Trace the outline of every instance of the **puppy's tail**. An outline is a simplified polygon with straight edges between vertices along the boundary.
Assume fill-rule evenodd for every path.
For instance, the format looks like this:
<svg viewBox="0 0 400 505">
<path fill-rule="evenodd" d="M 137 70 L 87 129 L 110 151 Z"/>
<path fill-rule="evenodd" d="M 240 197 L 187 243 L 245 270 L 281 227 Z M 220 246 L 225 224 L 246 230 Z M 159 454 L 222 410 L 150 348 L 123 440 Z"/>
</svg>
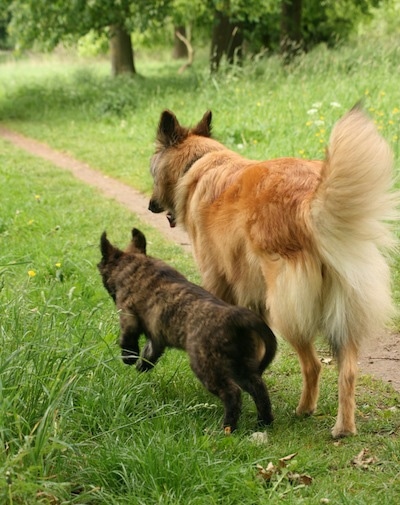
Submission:
<svg viewBox="0 0 400 505">
<path fill-rule="evenodd" d="M 343 117 L 335 126 L 332 132 L 322 173 L 322 178 L 311 205 L 311 219 L 317 248 L 327 269 L 335 272 L 340 280 L 343 302 L 345 306 L 354 296 L 359 299 L 358 305 L 365 304 L 364 316 L 369 312 L 373 316 L 366 319 L 370 322 L 376 317 L 381 322 L 391 310 L 390 281 L 389 270 L 383 252 L 394 247 L 396 240 L 390 223 L 398 219 L 399 195 L 393 192 L 393 156 L 389 146 L 360 106 L 356 106 Z M 331 291 L 331 299 L 339 297 Z M 331 311 L 341 311 L 337 307 L 331 307 Z"/>
<path fill-rule="evenodd" d="M 239 346 L 243 346 L 241 353 L 243 357 L 245 355 L 250 356 L 256 368 L 263 372 L 275 357 L 278 345 L 275 335 L 269 326 L 263 320 L 259 315 L 249 310 L 238 306 L 236 312 L 231 314 L 231 320 L 233 324 L 233 328 L 236 333 L 239 344 Z M 242 338 L 245 334 L 246 338 Z M 252 350 L 250 353 L 250 347 Z"/>
</svg>

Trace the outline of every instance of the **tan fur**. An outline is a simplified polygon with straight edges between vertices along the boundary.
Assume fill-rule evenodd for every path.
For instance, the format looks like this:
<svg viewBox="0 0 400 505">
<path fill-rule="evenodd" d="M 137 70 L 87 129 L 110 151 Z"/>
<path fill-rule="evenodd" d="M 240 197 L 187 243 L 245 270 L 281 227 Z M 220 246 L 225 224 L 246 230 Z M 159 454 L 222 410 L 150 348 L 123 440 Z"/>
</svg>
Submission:
<svg viewBox="0 0 400 505">
<path fill-rule="evenodd" d="M 354 108 L 337 123 L 332 133 L 326 158 L 323 162 L 286 158 L 257 162 L 246 159 L 227 149 L 208 135 L 206 126 L 211 123 L 211 115 L 205 116 L 196 128 L 202 131 L 201 135 L 187 128 L 177 144 L 159 143 L 152 161 L 154 181 L 153 203 L 166 210 L 188 231 L 205 288 L 229 302 L 250 307 L 261 313 L 273 329 L 289 341 L 298 353 L 303 375 L 303 390 L 297 410 L 297 414 L 310 414 L 316 409 L 320 364 L 312 343 L 318 334 L 323 334 L 330 343 L 339 363 L 339 408 L 337 420 L 332 432 L 334 437 L 356 433 L 354 397 L 358 350 L 365 338 L 373 337 L 393 312 L 390 287 L 390 271 L 383 252 L 394 245 L 394 238 L 387 220 L 397 219 L 398 195 L 391 193 L 393 165 L 391 150 L 371 121 L 360 108 Z M 166 115 L 166 111 L 160 122 L 159 135 Z M 177 127 L 181 128 L 174 115 Z"/>
</svg>

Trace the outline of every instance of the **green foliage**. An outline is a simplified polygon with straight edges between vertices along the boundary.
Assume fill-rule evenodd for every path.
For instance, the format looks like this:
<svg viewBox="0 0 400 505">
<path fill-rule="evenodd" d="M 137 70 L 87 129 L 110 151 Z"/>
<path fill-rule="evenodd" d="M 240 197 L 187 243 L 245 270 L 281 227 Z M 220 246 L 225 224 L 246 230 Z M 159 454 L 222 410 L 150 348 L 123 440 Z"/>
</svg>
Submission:
<svg viewBox="0 0 400 505">
<path fill-rule="evenodd" d="M 39 43 L 41 48 L 52 49 L 60 42 L 74 42 L 89 33 L 96 33 L 103 37 L 111 25 L 117 24 L 136 34 L 145 33 L 144 39 L 147 45 L 154 39 L 157 44 L 160 31 L 168 29 L 168 34 L 162 37 L 170 43 L 173 25 L 186 25 L 191 27 L 193 38 L 209 41 L 215 10 L 227 12 L 232 21 L 239 23 L 253 52 L 257 52 L 266 47 L 275 51 L 279 46 L 281 2 L 273 0 L 210 0 L 206 2 L 199 0 L 141 0 L 134 2 L 127 0 L 93 0 L 89 1 L 79 0 L 68 2 L 58 0 L 51 2 L 44 0 L 0 0 L 3 13 L 0 29 L 11 19 L 9 30 L 12 39 L 19 50 Z M 308 0 L 303 2 L 302 17 L 302 34 L 305 48 L 309 49 L 320 42 L 325 42 L 331 45 L 347 38 L 363 22 L 371 18 L 374 8 L 383 4 L 395 14 L 398 9 L 398 0 L 338 0 Z"/>
<path fill-rule="evenodd" d="M 349 36 L 363 20 L 371 18 L 372 14 L 372 9 L 380 3 L 380 0 L 327 0 L 322 3 L 318 0 L 309 0 L 304 3 L 302 26 L 303 25 L 302 31 L 304 40 L 306 47 L 310 47 L 320 42 L 325 42 L 331 45 L 341 40 L 346 40 Z"/>
<path fill-rule="evenodd" d="M 92 30 L 101 33 L 112 25 L 124 26 L 128 31 L 136 30 L 141 31 L 165 18 L 169 0 L 141 0 L 134 2 L 127 0 L 121 0 L 117 2 L 113 0 L 93 0 L 89 1 L 79 0 L 68 2 L 57 0 L 49 3 L 45 0 L 2 0 L 3 4 L 8 2 L 11 15 L 10 33 L 19 47 L 29 47 L 34 43 L 41 44 L 41 48 L 52 49 L 61 41 L 75 41 Z"/>
</svg>

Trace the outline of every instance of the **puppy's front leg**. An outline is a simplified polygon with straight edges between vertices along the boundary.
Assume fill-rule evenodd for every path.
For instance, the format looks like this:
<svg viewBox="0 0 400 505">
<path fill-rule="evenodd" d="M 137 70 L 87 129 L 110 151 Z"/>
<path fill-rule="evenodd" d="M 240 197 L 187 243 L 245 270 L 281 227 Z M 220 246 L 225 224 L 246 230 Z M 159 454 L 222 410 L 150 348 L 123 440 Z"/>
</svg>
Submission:
<svg viewBox="0 0 400 505">
<path fill-rule="evenodd" d="M 155 344 L 152 340 L 148 339 L 146 343 L 141 354 L 141 358 L 138 361 L 136 365 L 137 370 L 142 372 L 147 371 L 154 367 L 154 366 L 163 353 L 166 347 Z"/>
<path fill-rule="evenodd" d="M 134 333 L 131 329 L 127 329 L 121 334 L 120 341 L 121 352 L 122 358 L 124 363 L 128 365 L 132 365 L 136 363 L 139 357 L 139 353 L 140 351 L 138 342 L 140 334 Z"/>
<path fill-rule="evenodd" d="M 131 365 L 137 362 L 140 350 L 138 341 L 141 333 L 141 329 L 137 320 L 133 315 L 121 312 L 120 317 L 121 334 L 119 342 L 121 349 L 122 358 L 125 364 Z"/>
</svg>

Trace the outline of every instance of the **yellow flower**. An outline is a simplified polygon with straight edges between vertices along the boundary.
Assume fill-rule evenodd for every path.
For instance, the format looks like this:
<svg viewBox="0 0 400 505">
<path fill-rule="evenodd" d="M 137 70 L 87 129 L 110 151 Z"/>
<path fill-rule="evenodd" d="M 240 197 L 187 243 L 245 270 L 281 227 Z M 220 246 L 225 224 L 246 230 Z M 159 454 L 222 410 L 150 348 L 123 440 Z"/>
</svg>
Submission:
<svg viewBox="0 0 400 505">
<path fill-rule="evenodd" d="M 40 200 L 41 196 L 37 194 L 36 193 L 35 198 L 36 200 Z"/>
<path fill-rule="evenodd" d="M 368 94 L 370 93 L 368 89 L 366 90 L 365 90 L 364 94 L 366 95 L 370 95 Z"/>
<path fill-rule="evenodd" d="M 400 111 L 400 109 L 396 107 L 392 110 L 393 115 L 394 114 L 398 114 Z"/>
<path fill-rule="evenodd" d="M 61 262 L 57 262 L 56 264 L 55 262 L 55 266 L 58 268 L 62 267 L 61 266 Z"/>
<path fill-rule="evenodd" d="M 394 121 L 393 120 L 389 120 L 388 123 L 388 124 L 393 125 L 394 123 Z"/>
<path fill-rule="evenodd" d="M 307 121 L 306 124 L 306 126 L 310 126 L 314 123 L 311 121 Z"/>
<path fill-rule="evenodd" d="M 31 218 L 28 222 L 28 225 L 32 225 L 34 222 L 33 218 L 32 220 Z"/>
<path fill-rule="evenodd" d="M 32 277 L 36 276 L 36 272 L 33 270 L 29 270 L 28 272 L 28 276 L 31 277 Z"/>
<path fill-rule="evenodd" d="M 379 95 L 380 93 L 380 96 L 385 96 L 386 93 L 384 91 L 380 91 Z"/>
</svg>

